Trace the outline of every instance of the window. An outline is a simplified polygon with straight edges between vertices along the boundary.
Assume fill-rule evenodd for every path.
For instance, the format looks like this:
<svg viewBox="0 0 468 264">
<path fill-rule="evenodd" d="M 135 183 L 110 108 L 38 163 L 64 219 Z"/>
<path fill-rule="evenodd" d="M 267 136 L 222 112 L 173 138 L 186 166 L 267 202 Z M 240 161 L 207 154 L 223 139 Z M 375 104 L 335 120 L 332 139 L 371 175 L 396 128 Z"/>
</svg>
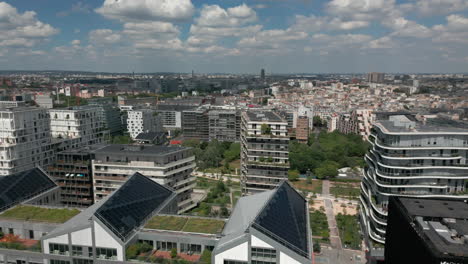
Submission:
<svg viewBox="0 0 468 264">
<path fill-rule="evenodd" d="M 195 254 L 200 254 L 201 252 L 201 245 L 195 244 L 190 244 L 182 243 L 180 244 L 181 248 L 180 252 L 185 252 Z"/>
<path fill-rule="evenodd" d="M 73 264 L 93 264 L 93 260 L 85 259 L 73 259 Z"/>
<path fill-rule="evenodd" d="M 72 246 L 72 255 L 75 256 L 83 256 L 83 247 L 81 246 Z"/>
<path fill-rule="evenodd" d="M 102 259 L 115 259 L 113 258 L 117 256 L 117 250 L 113 248 L 96 248 L 96 257 Z"/>
<path fill-rule="evenodd" d="M 227 260 L 224 260 L 223 264 L 247 264 L 247 262 L 245 261 Z"/>
<path fill-rule="evenodd" d="M 177 243 L 174 242 L 158 241 L 156 243 L 156 248 L 159 250 L 165 251 L 169 251 L 173 248 L 177 248 Z"/>
<path fill-rule="evenodd" d="M 34 239 L 34 231 L 33 230 L 29 230 L 29 237 L 30 239 Z"/>
<path fill-rule="evenodd" d="M 63 255 L 69 255 L 69 246 L 64 244 L 60 244 L 50 243 L 49 246 L 49 252 L 50 254 Z"/>
<path fill-rule="evenodd" d="M 8 230 L 9 234 L 14 234 L 14 232 L 13 228 L 9 228 Z"/>
<path fill-rule="evenodd" d="M 258 264 L 262 264 L 262 263 L 266 264 L 271 263 L 276 263 L 276 251 L 275 249 L 257 248 L 253 247 L 251 252 L 252 264 L 255 262 L 253 261 L 260 261 L 256 263 Z"/>
<path fill-rule="evenodd" d="M 57 260 L 51 259 L 50 262 L 50 264 L 70 264 L 70 261 L 61 260 Z"/>
</svg>

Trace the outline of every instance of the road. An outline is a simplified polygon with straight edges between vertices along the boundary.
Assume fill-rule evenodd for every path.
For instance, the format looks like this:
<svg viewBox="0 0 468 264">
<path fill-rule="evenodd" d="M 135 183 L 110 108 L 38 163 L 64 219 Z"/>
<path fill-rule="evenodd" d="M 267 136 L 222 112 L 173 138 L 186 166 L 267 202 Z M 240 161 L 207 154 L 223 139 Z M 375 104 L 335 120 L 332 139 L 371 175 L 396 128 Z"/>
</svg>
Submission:
<svg viewBox="0 0 468 264">
<path fill-rule="evenodd" d="M 330 242 L 333 248 L 339 249 L 340 250 L 342 249 L 342 245 L 337 226 L 335 216 L 333 210 L 333 201 L 331 197 L 329 192 L 330 188 L 330 183 L 327 179 L 322 182 L 322 194 L 324 202 L 325 207 L 325 211 L 327 218 L 328 223 L 330 232 Z"/>
</svg>

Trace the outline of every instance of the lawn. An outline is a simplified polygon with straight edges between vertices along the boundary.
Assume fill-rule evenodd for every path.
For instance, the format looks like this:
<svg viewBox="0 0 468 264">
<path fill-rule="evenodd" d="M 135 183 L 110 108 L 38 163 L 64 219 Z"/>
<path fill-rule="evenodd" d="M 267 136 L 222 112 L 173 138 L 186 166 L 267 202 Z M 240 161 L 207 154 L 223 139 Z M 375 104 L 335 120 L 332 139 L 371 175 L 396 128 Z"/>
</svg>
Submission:
<svg viewBox="0 0 468 264">
<path fill-rule="evenodd" d="M 55 209 L 38 207 L 32 206 L 21 205 L 15 207 L 0 214 L 0 218 L 21 220 L 30 221 L 44 222 L 59 223 L 63 223 L 67 221 L 71 218 L 81 212 L 76 209 Z"/>
<path fill-rule="evenodd" d="M 360 187 L 352 184 L 336 184 L 336 183 L 330 187 L 330 193 L 336 197 L 348 198 L 353 199 L 358 199 L 358 198 L 360 194 Z"/>
<path fill-rule="evenodd" d="M 205 233 L 212 234 L 216 234 L 221 233 L 222 230 L 225 224 L 225 222 L 221 220 L 213 219 L 190 218 L 189 218 L 188 222 L 186 224 L 183 229 L 183 231 L 188 232 Z"/>
<path fill-rule="evenodd" d="M 316 193 L 321 193 L 322 191 L 322 181 L 318 180 L 311 180 L 311 183 L 307 183 L 307 180 L 301 179 L 300 179 L 297 181 L 292 182 L 292 183 L 296 189 L 298 189 L 302 191 L 306 191 Z"/>
<path fill-rule="evenodd" d="M 321 237 L 321 239 L 320 240 L 324 242 L 329 241 L 329 236 L 330 236 L 329 232 L 329 228 L 326 215 L 322 212 L 317 210 L 310 213 L 310 224 L 312 232 L 313 237 Z"/>
<path fill-rule="evenodd" d="M 336 215 L 336 219 L 337 225 L 340 235 L 342 242 L 346 247 L 354 249 L 360 249 L 362 240 L 359 230 L 359 225 L 357 216 L 349 215 L 345 215 L 341 214 Z"/>
<path fill-rule="evenodd" d="M 221 232 L 225 224 L 224 220 L 189 217 L 165 216 L 155 216 L 146 224 L 145 228 L 152 229 L 164 230 L 177 231 L 188 232 L 201 233 L 216 234 Z"/>
<path fill-rule="evenodd" d="M 182 230 L 188 219 L 186 217 L 166 216 L 155 216 L 146 224 L 145 228 L 153 229 L 178 231 Z"/>
</svg>

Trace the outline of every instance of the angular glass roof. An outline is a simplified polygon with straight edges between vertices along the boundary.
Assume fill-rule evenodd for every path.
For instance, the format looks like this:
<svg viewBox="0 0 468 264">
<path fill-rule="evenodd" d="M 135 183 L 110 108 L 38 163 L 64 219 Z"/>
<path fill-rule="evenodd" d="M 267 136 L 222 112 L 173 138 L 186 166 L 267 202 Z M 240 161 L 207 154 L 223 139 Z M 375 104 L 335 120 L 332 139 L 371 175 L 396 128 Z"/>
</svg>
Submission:
<svg viewBox="0 0 468 264">
<path fill-rule="evenodd" d="M 30 170 L 2 177 L 0 177 L 0 212 L 6 209 L 23 201 L 31 198 L 43 192 L 53 188 L 57 186 L 44 172 L 37 168 L 35 168 Z"/>
<path fill-rule="evenodd" d="M 309 245 L 307 222 L 307 201 L 291 187 L 288 183 L 284 182 L 279 186 L 263 209 L 253 222 L 252 226 L 261 232 L 303 256 L 309 258 Z"/>
<path fill-rule="evenodd" d="M 124 241 L 132 234 L 135 229 L 139 227 L 151 216 L 153 212 L 163 204 L 173 193 L 172 191 L 148 178 L 138 173 L 136 173 L 131 177 L 107 200 L 99 208 L 94 214 L 121 239 Z"/>
</svg>

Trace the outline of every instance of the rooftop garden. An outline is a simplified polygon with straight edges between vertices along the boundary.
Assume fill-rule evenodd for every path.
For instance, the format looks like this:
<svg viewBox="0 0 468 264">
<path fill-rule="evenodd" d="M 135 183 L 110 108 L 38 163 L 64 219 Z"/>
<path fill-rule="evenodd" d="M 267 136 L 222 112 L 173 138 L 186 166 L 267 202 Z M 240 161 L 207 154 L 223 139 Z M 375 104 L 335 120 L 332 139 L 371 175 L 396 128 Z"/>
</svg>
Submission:
<svg viewBox="0 0 468 264">
<path fill-rule="evenodd" d="M 1 231 L 0 233 L 0 248 L 12 249 L 17 250 L 18 250 L 41 251 L 41 245 L 38 240 L 22 239 L 17 235 L 9 234 L 4 235 Z"/>
<path fill-rule="evenodd" d="M 0 214 L 0 219 L 10 219 L 17 220 L 42 222 L 59 223 L 63 223 L 81 212 L 76 209 L 65 209 L 47 208 L 25 205 L 21 205 L 10 209 Z"/>
<path fill-rule="evenodd" d="M 217 234 L 221 232 L 225 224 L 225 221 L 216 219 L 212 219 L 189 217 L 167 216 L 155 216 L 146 224 L 145 228 L 152 229 L 187 232 L 202 233 L 213 234 Z"/>
</svg>

